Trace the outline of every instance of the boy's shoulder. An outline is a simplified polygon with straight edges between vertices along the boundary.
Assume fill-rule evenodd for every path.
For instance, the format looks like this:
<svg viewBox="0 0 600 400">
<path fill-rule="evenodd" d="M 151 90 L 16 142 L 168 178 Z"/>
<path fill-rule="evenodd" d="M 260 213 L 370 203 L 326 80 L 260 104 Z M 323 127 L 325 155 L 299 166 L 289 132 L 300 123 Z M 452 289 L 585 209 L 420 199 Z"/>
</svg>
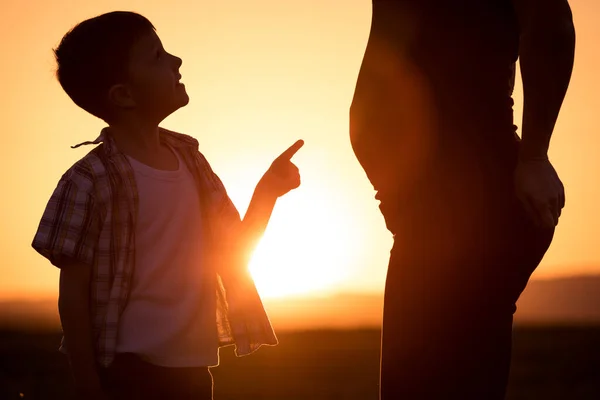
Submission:
<svg viewBox="0 0 600 400">
<path fill-rule="evenodd" d="M 67 180 L 73 183 L 80 189 L 92 189 L 97 180 L 106 174 L 106 157 L 105 144 L 101 143 L 93 149 L 92 149 L 84 156 L 75 162 L 72 166 L 68 168 L 62 176 L 60 180 Z"/>
<path fill-rule="evenodd" d="M 201 161 L 204 165 L 208 165 L 208 161 L 204 155 L 199 148 L 200 147 L 199 142 L 197 139 L 189 135 L 177 132 L 163 128 L 160 128 L 163 140 L 172 147 L 177 148 L 182 148 L 187 150 L 191 152 L 194 156 L 199 157 Z"/>
<path fill-rule="evenodd" d="M 161 127 L 160 131 L 165 141 L 170 145 L 174 147 L 188 147 L 194 150 L 198 150 L 199 146 L 198 140 L 191 136 L 186 134 L 181 133 L 166 129 Z"/>
</svg>

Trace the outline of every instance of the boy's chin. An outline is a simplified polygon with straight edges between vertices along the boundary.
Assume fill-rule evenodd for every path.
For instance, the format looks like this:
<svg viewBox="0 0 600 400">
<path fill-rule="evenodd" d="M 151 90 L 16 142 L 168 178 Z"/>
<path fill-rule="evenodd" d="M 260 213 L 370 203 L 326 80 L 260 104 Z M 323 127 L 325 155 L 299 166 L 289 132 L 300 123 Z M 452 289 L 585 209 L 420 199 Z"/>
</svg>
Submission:
<svg viewBox="0 0 600 400">
<path fill-rule="evenodd" d="M 176 100 L 176 101 L 169 114 L 173 113 L 179 109 L 184 107 L 188 105 L 190 100 L 188 94 L 183 94 L 185 95 L 179 96 Z"/>
<path fill-rule="evenodd" d="M 168 117 L 174 113 L 181 108 L 185 107 L 189 102 L 189 96 L 185 92 L 173 98 L 172 97 L 170 102 L 166 104 L 162 104 L 160 108 L 155 110 L 154 117 L 158 117 L 161 121 Z"/>
<path fill-rule="evenodd" d="M 181 106 L 179 107 L 184 107 L 189 104 L 190 98 L 189 99 L 189 95 L 186 94 L 188 93 L 186 93 L 183 100 Z"/>
<path fill-rule="evenodd" d="M 186 107 L 184 106 L 188 105 L 190 99 L 188 94 L 184 91 L 177 99 L 178 107 L 176 108 Z"/>
</svg>

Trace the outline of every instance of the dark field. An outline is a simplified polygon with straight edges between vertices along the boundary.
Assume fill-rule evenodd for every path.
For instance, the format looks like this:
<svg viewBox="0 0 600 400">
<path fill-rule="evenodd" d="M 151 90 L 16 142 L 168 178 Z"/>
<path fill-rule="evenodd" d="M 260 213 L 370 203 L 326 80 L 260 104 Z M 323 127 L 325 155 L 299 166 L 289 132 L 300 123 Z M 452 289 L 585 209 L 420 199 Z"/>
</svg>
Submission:
<svg viewBox="0 0 600 400">
<path fill-rule="evenodd" d="M 279 334 L 280 345 L 273 348 L 264 348 L 249 357 L 235 358 L 230 347 L 221 351 L 221 366 L 213 370 L 216 400 L 346 400 L 377 400 L 379 341 L 379 330 L 354 330 L 350 331 L 311 331 Z M 515 332 L 513 365 L 508 400 L 583 400 L 600 400 L 600 327 L 560 327 L 552 328 L 516 327 Z M 73 399 L 65 357 L 56 350 L 60 338 L 59 334 L 22 333 L 3 331 L 0 335 L 0 399 Z"/>
</svg>

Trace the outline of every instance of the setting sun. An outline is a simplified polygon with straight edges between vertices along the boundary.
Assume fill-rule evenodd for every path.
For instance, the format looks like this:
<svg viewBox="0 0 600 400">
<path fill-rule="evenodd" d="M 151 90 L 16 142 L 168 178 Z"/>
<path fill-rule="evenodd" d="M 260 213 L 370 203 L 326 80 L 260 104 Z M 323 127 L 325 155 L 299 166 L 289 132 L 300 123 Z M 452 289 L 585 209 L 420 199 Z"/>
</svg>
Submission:
<svg viewBox="0 0 600 400">
<path fill-rule="evenodd" d="M 338 284 L 346 279 L 348 274 L 348 255 L 347 246 L 351 246 L 354 241 L 348 229 L 344 225 L 341 212 L 335 210 L 331 205 L 323 204 L 295 213 L 286 213 L 285 218 L 273 218 L 267 231 L 255 251 L 250 264 L 250 270 L 261 296 L 265 298 L 287 297 L 309 293 L 314 294 L 331 292 Z"/>
</svg>

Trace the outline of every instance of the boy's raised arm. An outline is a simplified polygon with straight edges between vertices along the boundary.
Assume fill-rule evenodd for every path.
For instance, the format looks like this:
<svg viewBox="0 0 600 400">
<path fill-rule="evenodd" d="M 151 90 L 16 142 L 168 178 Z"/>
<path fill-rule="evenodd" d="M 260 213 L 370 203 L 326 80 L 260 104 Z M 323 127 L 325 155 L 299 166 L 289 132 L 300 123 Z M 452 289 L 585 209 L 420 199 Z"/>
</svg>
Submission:
<svg viewBox="0 0 600 400">
<path fill-rule="evenodd" d="M 264 233 L 269 221 L 277 199 L 300 185 L 300 176 L 298 168 L 290 160 L 304 144 L 303 140 L 299 140 L 290 147 L 274 160 L 270 167 L 263 176 L 257 185 L 247 211 L 242 222 L 242 235 L 243 247 L 249 250 L 255 246 L 256 242 Z"/>
</svg>

